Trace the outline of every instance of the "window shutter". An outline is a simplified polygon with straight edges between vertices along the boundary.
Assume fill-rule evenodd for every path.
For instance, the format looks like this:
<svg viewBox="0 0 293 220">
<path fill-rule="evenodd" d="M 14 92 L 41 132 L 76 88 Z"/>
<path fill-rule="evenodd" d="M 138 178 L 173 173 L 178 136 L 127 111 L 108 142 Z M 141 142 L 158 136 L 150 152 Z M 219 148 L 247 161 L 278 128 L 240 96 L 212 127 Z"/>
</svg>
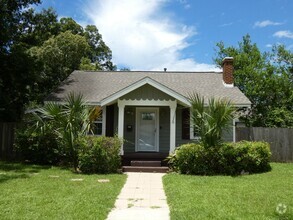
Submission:
<svg viewBox="0 0 293 220">
<path fill-rule="evenodd" d="M 189 140 L 190 138 L 190 112 L 189 108 L 185 108 L 183 109 L 182 110 L 182 139 Z"/>
<path fill-rule="evenodd" d="M 114 105 L 109 105 L 111 106 L 107 106 L 106 113 L 106 136 L 109 137 L 113 137 L 114 135 Z"/>
</svg>

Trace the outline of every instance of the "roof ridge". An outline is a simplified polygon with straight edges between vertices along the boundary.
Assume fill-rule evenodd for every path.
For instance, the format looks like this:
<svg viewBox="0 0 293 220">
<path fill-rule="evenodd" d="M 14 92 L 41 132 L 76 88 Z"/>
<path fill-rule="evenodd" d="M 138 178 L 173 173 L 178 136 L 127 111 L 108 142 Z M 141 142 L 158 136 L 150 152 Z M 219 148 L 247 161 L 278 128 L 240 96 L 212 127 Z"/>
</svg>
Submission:
<svg viewBox="0 0 293 220">
<path fill-rule="evenodd" d="M 134 71 L 114 71 L 92 70 L 74 70 L 74 72 L 86 72 L 103 73 L 162 73 L 166 74 L 171 73 L 189 73 L 187 74 L 194 73 L 222 73 L 222 71 Z"/>
</svg>

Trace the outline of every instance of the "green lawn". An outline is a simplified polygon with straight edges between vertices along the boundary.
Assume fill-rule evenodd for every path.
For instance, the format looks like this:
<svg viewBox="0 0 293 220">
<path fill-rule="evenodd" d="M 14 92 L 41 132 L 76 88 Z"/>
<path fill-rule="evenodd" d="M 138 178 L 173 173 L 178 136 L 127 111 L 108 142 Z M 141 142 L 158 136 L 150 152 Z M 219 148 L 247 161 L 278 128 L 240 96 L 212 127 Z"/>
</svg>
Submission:
<svg viewBox="0 0 293 220">
<path fill-rule="evenodd" d="M 170 208 L 172 220 L 179 219 L 260 219 L 293 219 L 293 164 L 287 164 L 273 163 L 271 172 L 260 174 L 240 176 L 236 177 L 224 176 L 192 176 L 175 174 L 171 174 L 164 176 L 163 180 L 168 202 Z M 275 210 L 279 203 L 287 206 L 287 210 L 284 214 L 280 214 Z"/>
<path fill-rule="evenodd" d="M 112 174 L 114 175 L 87 175 L 75 174 L 68 170 L 55 167 L 48 167 L 31 165 L 11 164 L 0 162 L 0 219 L 105 219 L 108 213 L 114 205 L 115 200 L 126 180 L 126 175 Z M 103 183 L 97 182 L 100 179 L 109 179 L 111 182 Z"/>
</svg>

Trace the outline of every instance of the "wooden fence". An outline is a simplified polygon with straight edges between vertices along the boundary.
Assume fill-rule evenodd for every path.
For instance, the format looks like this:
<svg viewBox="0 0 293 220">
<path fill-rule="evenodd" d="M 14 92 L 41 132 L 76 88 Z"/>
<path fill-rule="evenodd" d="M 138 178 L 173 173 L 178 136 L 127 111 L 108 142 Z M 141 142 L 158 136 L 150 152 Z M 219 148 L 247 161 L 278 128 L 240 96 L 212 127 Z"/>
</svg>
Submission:
<svg viewBox="0 0 293 220">
<path fill-rule="evenodd" d="M 3 159 L 11 159 L 14 157 L 14 153 L 13 149 L 15 134 L 15 129 L 17 125 L 17 123 L 13 123 L 13 122 L 11 123 L 0 123 L 0 158 Z"/>
<path fill-rule="evenodd" d="M 237 127 L 236 130 L 236 141 L 246 140 L 253 141 L 265 141 L 269 143 L 270 145 L 271 150 L 272 154 L 272 161 L 277 162 L 293 162 L 293 128 L 274 128 L 252 127 L 249 128 L 245 127 Z"/>
</svg>

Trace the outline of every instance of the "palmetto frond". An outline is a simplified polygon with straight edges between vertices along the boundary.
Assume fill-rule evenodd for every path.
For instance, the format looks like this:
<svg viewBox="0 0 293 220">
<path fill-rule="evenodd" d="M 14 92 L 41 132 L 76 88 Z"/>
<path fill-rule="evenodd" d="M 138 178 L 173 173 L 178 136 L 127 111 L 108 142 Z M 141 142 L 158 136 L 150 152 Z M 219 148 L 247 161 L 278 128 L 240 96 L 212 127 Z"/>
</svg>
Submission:
<svg viewBox="0 0 293 220">
<path fill-rule="evenodd" d="M 229 101 L 223 99 L 219 99 L 211 98 L 206 104 L 203 97 L 198 94 L 194 93 L 194 94 L 189 95 L 189 100 L 191 104 L 191 117 L 192 125 L 197 132 L 200 136 L 203 143 L 206 147 L 216 146 L 220 144 L 222 140 L 222 135 L 223 131 L 229 127 L 229 123 L 233 120 L 235 110 Z"/>
</svg>

